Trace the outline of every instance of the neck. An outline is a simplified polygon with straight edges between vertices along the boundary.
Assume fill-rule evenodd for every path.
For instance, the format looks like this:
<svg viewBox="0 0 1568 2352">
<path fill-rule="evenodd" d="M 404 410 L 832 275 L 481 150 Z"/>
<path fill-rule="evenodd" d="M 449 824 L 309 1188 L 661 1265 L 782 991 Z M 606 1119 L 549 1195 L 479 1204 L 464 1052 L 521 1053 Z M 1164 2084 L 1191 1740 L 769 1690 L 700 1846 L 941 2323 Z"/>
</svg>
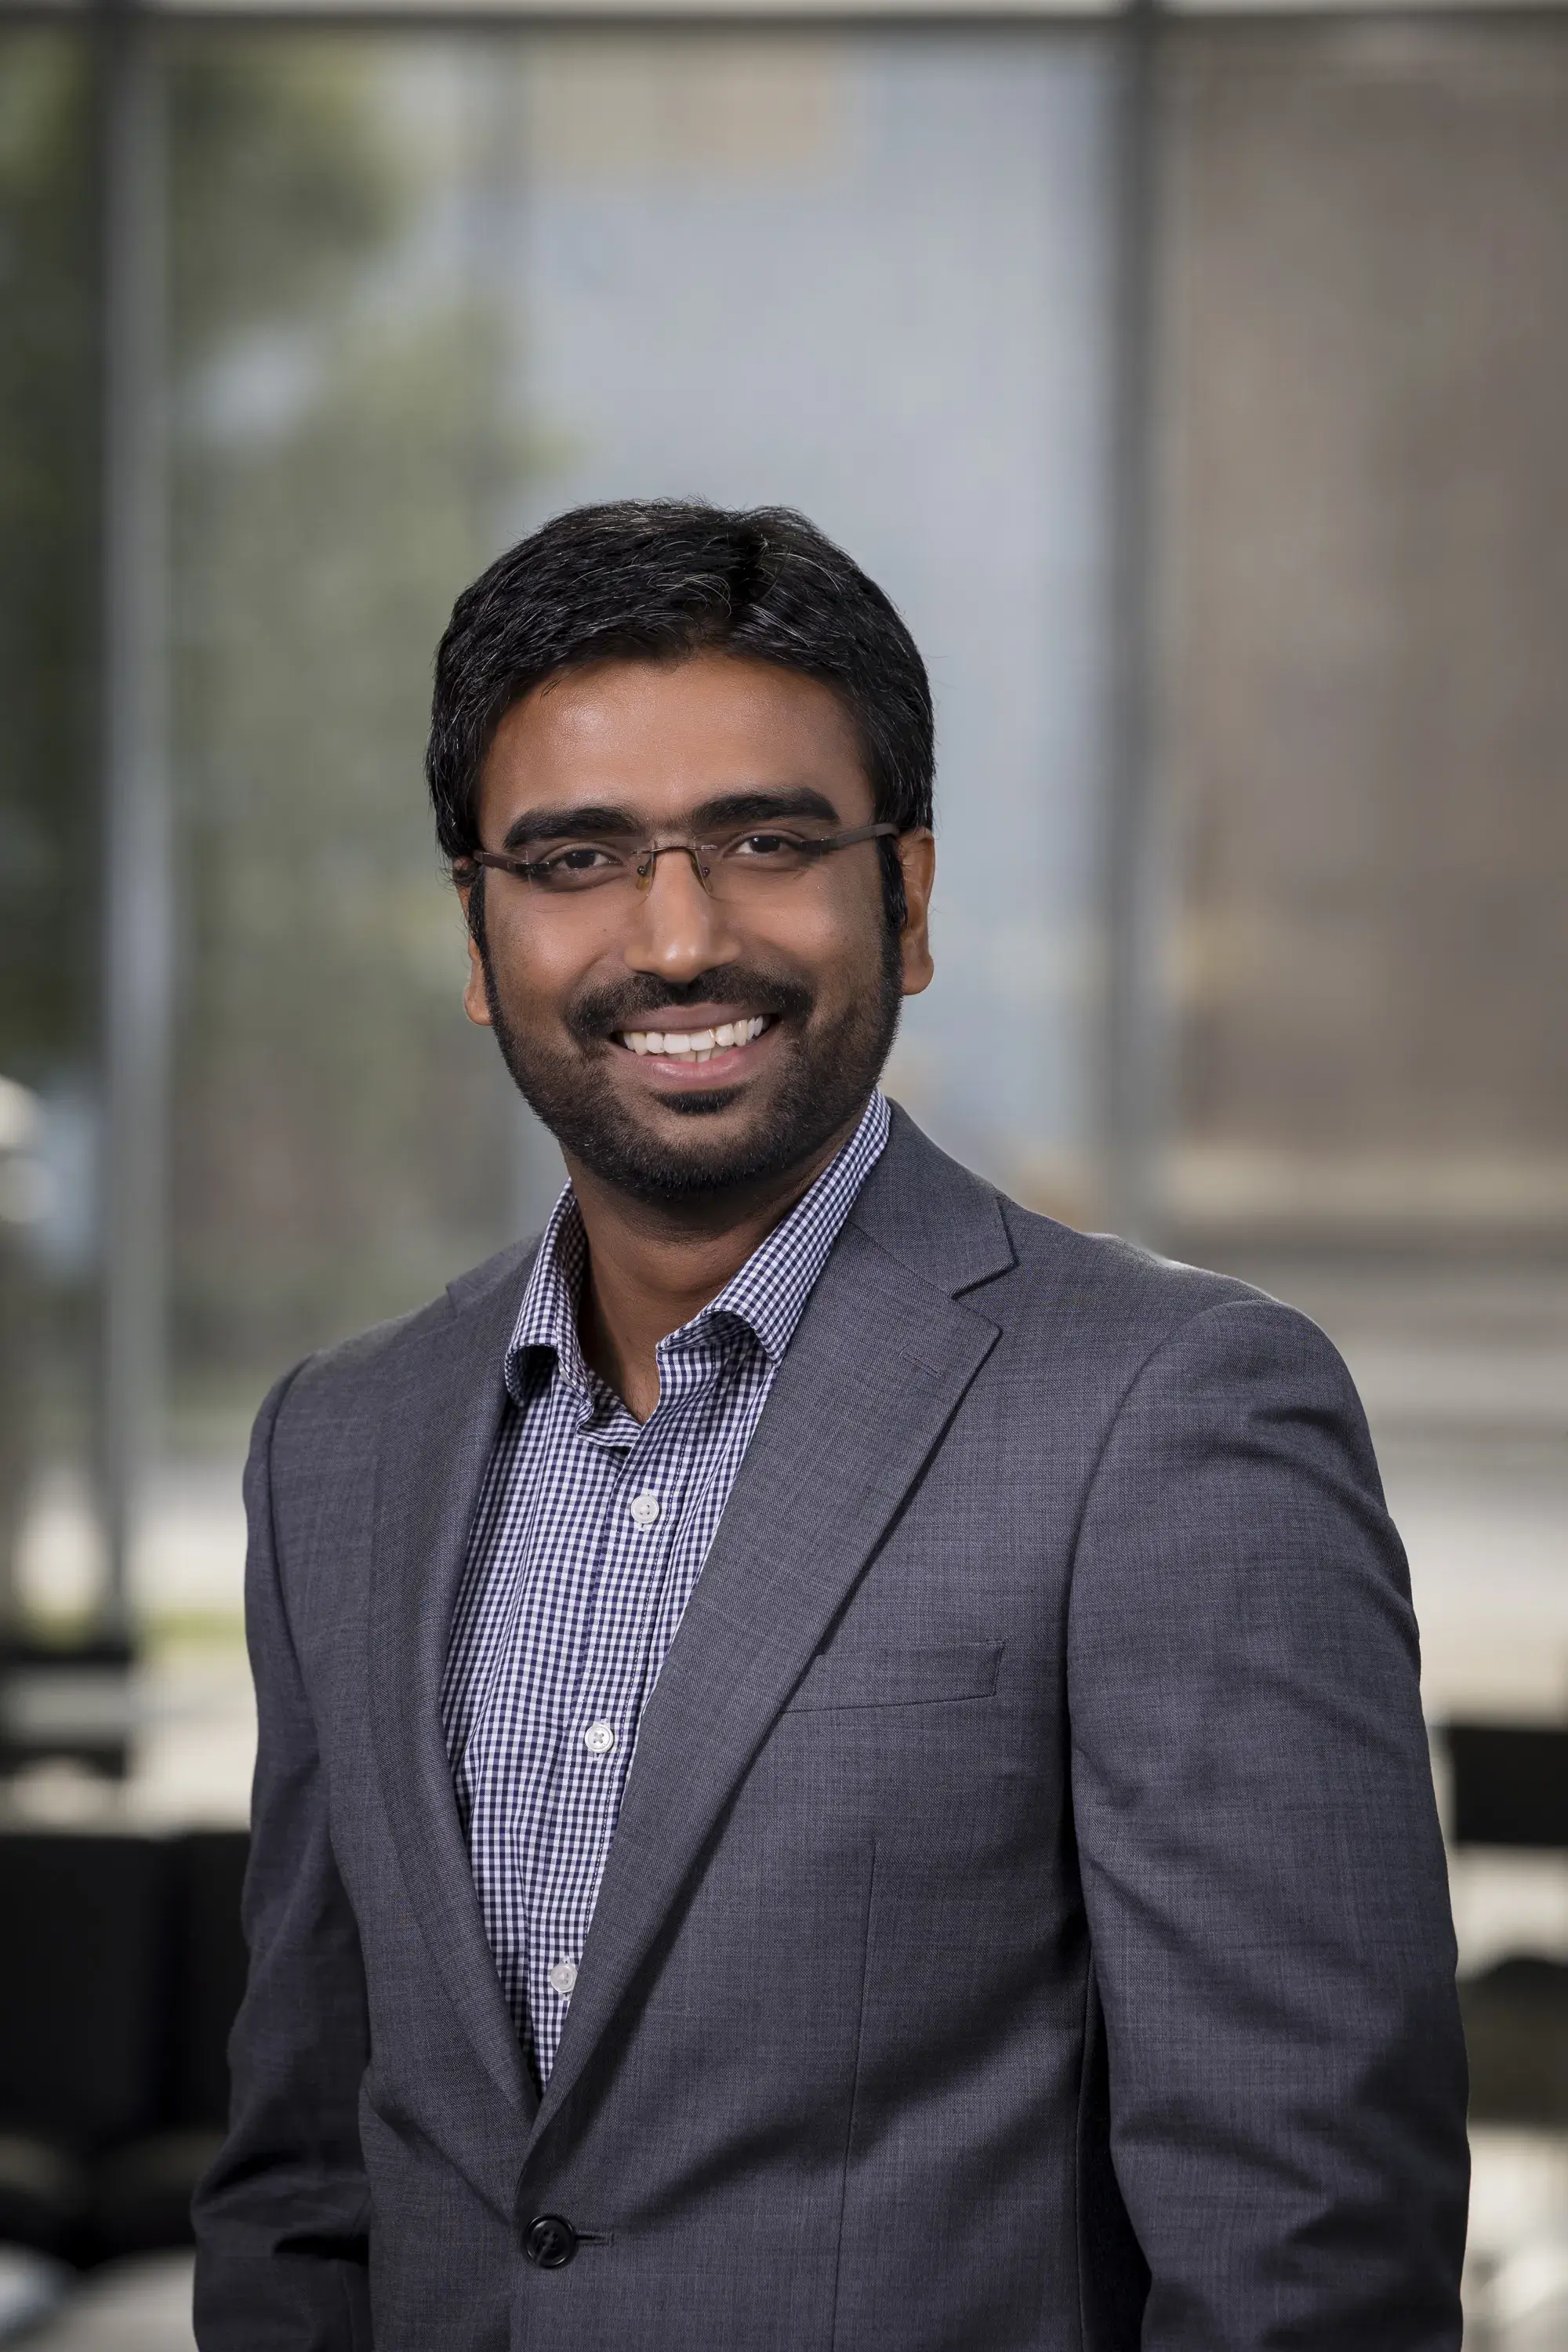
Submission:
<svg viewBox="0 0 1568 2352">
<path fill-rule="evenodd" d="M 588 1265 L 579 1318 L 579 1335 L 584 1359 L 641 1422 L 650 1417 L 658 1399 L 658 1344 L 711 1302 L 799 1201 L 854 1131 L 860 1112 L 808 1159 L 780 1176 L 689 1202 L 658 1205 L 634 1199 L 600 1181 L 571 1154 L 564 1154 L 588 1243 Z"/>
</svg>

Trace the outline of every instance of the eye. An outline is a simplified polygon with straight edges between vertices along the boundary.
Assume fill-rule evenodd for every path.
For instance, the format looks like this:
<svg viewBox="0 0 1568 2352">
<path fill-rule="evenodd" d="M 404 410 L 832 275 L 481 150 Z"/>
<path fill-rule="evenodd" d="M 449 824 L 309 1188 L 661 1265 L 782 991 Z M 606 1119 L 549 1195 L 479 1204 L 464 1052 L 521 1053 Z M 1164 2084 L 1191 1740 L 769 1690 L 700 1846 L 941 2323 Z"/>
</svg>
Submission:
<svg viewBox="0 0 1568 2352">
<path fill-rule="evenodd" d="M 549 850 L 532 863 L 535 873 L 547 883 L 565 884 L 604 878 L 619 868 L 626 862 L 615 852 L 594 843 L 569 843 Z"/>
<path fill-rule="evenodd" d="M 742 857 L 776 861 L 797 854 L 801 846 L 798 838 L 782 833 L 756 831 L 741 836 L 731 844 L 728 854 Z"/>
</svg>

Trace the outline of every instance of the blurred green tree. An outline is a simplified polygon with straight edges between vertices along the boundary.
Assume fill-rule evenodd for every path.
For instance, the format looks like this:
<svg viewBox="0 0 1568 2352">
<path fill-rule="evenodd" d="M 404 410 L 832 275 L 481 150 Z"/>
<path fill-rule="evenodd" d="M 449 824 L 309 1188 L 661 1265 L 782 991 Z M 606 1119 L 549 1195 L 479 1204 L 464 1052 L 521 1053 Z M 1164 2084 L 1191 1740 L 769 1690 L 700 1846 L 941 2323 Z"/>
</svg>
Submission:
<svg viewBox="0 0 1568 2352">
<path fill-rule="evenodd" d="M 510 420 L 511 329 L 485 278 L 511 196 L 516 45 L 227 28 L 163 28 L 173 584 L 170 658 L 177 853 L 177 1029 L 172 1150 L 174 1371 L 187 1396 L 228 1374 L 239 1402 L 275 1362 L 353 1323 L 403 1307 L 506 1235 L 514 1188 L 516 1110 L 489 1049 L 460 1019 L 461 929 L 436 856 L 419 775 L 431 655 L 455 592 L 495 549 L 500 516 L 540 457 Z M 91 1083 L 98 1003 L 99 282 L 92 40 L 79 27 L 0 30 L 0 1069 L 35 1084 Z"/>
<path fill-rule="evenodd" d="M 90 1062 L 96 1024 L 95 751 L 94 649 L 98 590 L 94 559 L 98 510 L 95 214 L 90 134 L 93 87 L 89 46 L 79 27 L 0 26 L 0 1072 L 37 1086 Z"/>
<path fill-rule="evenodd" d="M 480 51 L 426 57 L 410 138 L 408 47 L 293 33 L 237 43 L 193 34 L 174 54 L 170 82 L 175 379 L 175 644 L 182 978 L 174 1136 L 176 1370 L 186 1396 L 217 1378 L 247 1400 L 262 1375 L 323 1338 L 413 1303 L 508 1234 L 517 1113 L 487 1040 L 468 1031 L 458 1008 L 463 945 L 454 898 L 439 870 L 420 775 L 432 652 L 456 592 L 494 550 L 498 514 L 535 458 L 510 418 L 508 331 L 482 278 L 487 226 L 506 211 L 510 152 L 504 79 Z"/>
</svg>

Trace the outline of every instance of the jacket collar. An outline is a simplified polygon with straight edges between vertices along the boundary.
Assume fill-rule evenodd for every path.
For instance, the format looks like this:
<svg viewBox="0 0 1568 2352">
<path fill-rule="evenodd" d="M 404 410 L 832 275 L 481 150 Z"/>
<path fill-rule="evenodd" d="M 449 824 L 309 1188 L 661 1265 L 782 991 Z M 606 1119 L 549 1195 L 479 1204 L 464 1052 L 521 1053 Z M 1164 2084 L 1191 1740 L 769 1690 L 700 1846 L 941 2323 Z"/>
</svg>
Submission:
<svg viewBox="0 0 1568 2352">
<path fill-rule="evenodd" d="M 505 1406 L 502 1355 L 533 1250 L 507 1252 L 449 1288 L 447 1313 L 421 1319 L 393 1364 L 380 1411 L 367 1648 L 369 1710 L 381 1780 L 413 1910 L 481 2063 L 525 2126 L 537 2104 L 489 1951 L 458 1808 L 440 1713 L 440 1694 L 453 1614 L 466 1561 L 469 1531 Z"/>
</svg>

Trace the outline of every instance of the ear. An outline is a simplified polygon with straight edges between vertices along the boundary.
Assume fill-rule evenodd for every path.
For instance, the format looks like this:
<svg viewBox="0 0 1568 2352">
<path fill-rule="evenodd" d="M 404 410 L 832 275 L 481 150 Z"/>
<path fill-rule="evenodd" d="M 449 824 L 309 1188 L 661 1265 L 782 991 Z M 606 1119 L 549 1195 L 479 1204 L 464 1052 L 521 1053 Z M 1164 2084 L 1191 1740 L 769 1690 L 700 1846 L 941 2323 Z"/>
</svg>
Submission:
<svg viewBox="0 0 1568 2352">
<path fill-rule="evenodd" d="M 470 902 L 475 884 L 459 882 L 457 887 L 465 923 L 468 964 L 468 971 L 462 999 L 465 1013 L 471 1023 L 484 1026 L 492 1026 L 483 961 L 470 915 Z"/>
<path fill-rule="evenodd" d="M 928 828 L 919 828 L 899 835 L 896 846 L 903 876 L 906 912 L 900 942 L 903 995 L 911 995 L 923 992 L 931 983 L 934 969 L 929 944 L 929 908 L 935 874 L 936 854 L 934 836 Z"/>
</svg>

